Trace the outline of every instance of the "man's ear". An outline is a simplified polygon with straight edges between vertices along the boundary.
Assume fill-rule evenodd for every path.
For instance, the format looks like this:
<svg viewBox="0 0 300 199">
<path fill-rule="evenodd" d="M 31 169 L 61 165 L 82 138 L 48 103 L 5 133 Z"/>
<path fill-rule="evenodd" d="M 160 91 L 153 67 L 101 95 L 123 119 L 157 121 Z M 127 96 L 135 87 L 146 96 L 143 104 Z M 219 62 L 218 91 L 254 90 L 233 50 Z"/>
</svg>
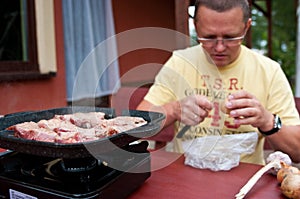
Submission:
<svg viewBox="0 0 300 199">
<path fill-rule="evenodd" d="M 253 19 L 249 18 L 246 24 L 246 33 L 248 31 L 251 26 L 252 22 L 252 20 Z"/>
</svg>

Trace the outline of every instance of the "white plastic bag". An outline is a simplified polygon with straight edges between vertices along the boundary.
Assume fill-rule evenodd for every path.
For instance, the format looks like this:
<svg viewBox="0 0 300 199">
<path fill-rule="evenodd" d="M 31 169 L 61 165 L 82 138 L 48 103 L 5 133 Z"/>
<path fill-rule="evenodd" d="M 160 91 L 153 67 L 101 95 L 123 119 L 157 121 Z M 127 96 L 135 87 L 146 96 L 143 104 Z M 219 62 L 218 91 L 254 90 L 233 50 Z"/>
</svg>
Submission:
<svg viewBox="0 0 300 199">
<path fill-rule="evenodd" d="M 224 170 L 228 170 L 239 165 L 240 157 L 241 154 L 250 154 L 254 152 L 257 142 L 258 138 L 258 134 L 255 132 L 249 132 L 251 133 L 236 134 L 232 135 L 214 136 L 207 136 L 187 141 L 182 141 L 184 151 L 185 159 L 185 164 L 197 168 L 206 169 L 210 169 L 214 171 Z"/>
</svg>

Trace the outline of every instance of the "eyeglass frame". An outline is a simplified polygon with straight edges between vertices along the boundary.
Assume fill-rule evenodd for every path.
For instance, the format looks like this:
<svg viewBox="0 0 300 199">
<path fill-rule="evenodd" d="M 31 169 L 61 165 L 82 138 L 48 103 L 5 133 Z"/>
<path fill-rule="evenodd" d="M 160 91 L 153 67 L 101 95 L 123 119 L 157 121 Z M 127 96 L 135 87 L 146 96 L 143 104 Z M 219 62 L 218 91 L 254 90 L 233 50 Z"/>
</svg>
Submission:
<svg viewBox="0 0 300 199">
<path fill-rule="evenodd" d="M 207 45 L 203 45 L 203 43 L 201 41 L 201 40 L 205 42 L 206 41 L 212 41 L 213 43 L 210 47 L 216 46 L 220 40 L 224 46 L 228 46 L 229 45 L 225 42 L 228 41 L 230 42 L 231 41 L 243 40 L 245 38 L 246 34 L 246 33 L 243 35 L 238 37 L 228 38 L 224 38 L 220 39 L 216 38 L 215 39 L 205 38 L 197 37 L 198 41 L 204 46 L 205 46 L 209 47 Z M 241 44 L 237 44 L 237 46 L 239 45 Z M 233 46 L 235 46 L 234 44 Z"/>
</svg>

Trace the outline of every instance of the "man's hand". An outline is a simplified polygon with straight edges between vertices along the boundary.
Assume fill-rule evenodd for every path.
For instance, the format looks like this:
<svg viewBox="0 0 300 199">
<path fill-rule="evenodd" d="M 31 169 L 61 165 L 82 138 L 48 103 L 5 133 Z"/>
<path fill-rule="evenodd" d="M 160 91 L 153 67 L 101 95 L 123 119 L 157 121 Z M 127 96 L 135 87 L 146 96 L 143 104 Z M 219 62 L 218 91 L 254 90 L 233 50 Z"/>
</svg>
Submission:
<svg viewBox="0 0 300 199">
<path fill-rule="evenodd" d="M 210 110 L 212 110 L 213 106 L 212 102 L 209 101 L 205 96 L 197 95 L 192 95 L 194 96 L 189 96 L 179 101 L 181 111 L 177 114 L 180 114 L 177 116 L 178 120 L 187 125 L 191 126 L 196 125 L 203 121 L 208 115 Z"/>
<path fill-rule="evenodd" d="M 235 119 L 235 121 L 234 119 L 235 124 L 244 125 L 251 125 L 254 127 L 260 128 L 260 130 L 264 131 L 268 131 L 272 129 L 273 127 L 273 114 L 266 110 L 256 98 L 255 96 L 245 91 L 238 91 L 228 96 L 228 98 L 226 104 L 225 103 L 226 108 L 230 110 L 229 115 Z"/>
</svg>

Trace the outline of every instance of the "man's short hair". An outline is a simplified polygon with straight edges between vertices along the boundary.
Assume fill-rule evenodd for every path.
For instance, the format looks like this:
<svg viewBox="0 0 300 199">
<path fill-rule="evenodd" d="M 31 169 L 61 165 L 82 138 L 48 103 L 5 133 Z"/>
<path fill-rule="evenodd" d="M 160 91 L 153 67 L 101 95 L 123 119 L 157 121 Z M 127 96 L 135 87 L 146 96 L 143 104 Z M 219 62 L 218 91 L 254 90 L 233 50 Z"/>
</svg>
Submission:
<svg viewBox="0 0 300 199">
<path fill-rule="evenodd" d="M 242 9 L 243 13 L 243 21 L 246 23 L 250 17 L 250 9 L 248 0 L 196 0 L 195 3 L 195 10 L 194 17 L 196 21 L 196 15 L 200 6 L 204 6 L 210 9 L 214 10 L 218 12 L 224 12 L 234 8 L 239 7 Z"/>
</svg>

